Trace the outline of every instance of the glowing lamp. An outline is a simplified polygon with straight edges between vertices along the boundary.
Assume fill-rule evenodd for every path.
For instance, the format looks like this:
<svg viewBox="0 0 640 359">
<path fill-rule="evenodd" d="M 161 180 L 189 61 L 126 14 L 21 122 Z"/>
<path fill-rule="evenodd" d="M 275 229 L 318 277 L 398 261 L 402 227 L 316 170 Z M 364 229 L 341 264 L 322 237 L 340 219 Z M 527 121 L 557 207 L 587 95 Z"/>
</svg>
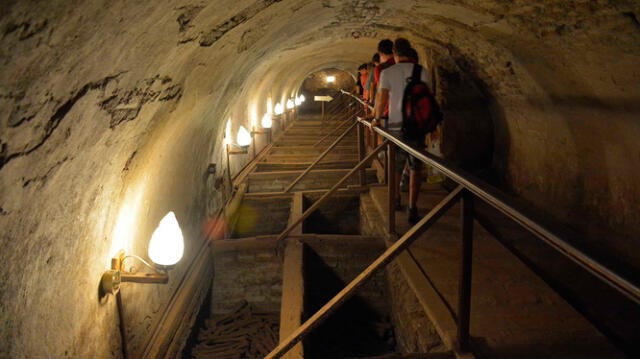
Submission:
<svg viewBox="0 0 640 359">
<path fill-rule="evenodd" d="M 301 102 L 303 102 L 301 103 L 305 102 L 306 99 L 304 95 L 302 93 L 299 97 Z"/>
<path fill-rule="evenodd" d="M 183 235 L 176 218 L 174 212 L 169 212 L 162 220 L 154 232 L 149 243 L 148 254 L 150 259 L 156 264 L 164 266 L 171 266 L 178 262 L 182 257 L 184 249 Z"/>
<path fill-rule="evenodd" d="M 243 127 L 245 126 L 240 126 L 240 127 L 237 134 L 237 143 L 241 148 L 245 148 L 249 146 L 251 143 L 252 139 L 250 134 L 246 128 Z"/>
<path fill-rule="evenodd" d="M 326 77 L 326 82 L 329 83 L 334 83 L 336 79 L 336 77 L 332 75 Z"/>
<path fill-rule="evenodd" d="M 275 106 L 274 111 L 275 115 L 280 115 L 284 113 L 284 107 L 281 103 L 277 103 Z"/>
<path fill-rule="evenodd" d="M 286 104 L 286 108 L 289 109 L 293 109 L 295 106 L 294 101 L 290 99 L 288 100 L 287 100 Z"/>
<path fill-rule="evenodd" d="M 264 115 L 262 118 L 261 122 L 261 126 L 266 129 L 268 129 L 272 127 L 273 123 L 271 114 L 267 112 Z"/>
<path fill-rule="evenodd" d="M 297 97 L 296 97 L 294 102 L 295 104 L 295 106 L 300 106 L 302 102 L 299 96 Z"/>
<path fill-rule="evenodd" d="M 102 294 L 116 294 L 119 290 L 121 282 L 130 282 L 148 284 L 164 284 L 168 283 L 168 275 L 167 270 L 182 258 L 184 251 L 184 242 L 182 232 L 176 218 L 174 212 L 168 212 L 160 222 L 158 226 L 153 233 L 148 246 L 148 256 L 155 265 L 150 264 L 142 258 L 134 254 L 125 255 L 124 250 L 120 250 L 111 260 L 111 269 L 104 272 L 101 279 L 100 288 Z M 153 273 L 133 271 L 126 271 L 124 265 L 124 261 L 129 258 L 133 258 L 138 260 L 144 265 L 154 271 Z"/>
</svg>

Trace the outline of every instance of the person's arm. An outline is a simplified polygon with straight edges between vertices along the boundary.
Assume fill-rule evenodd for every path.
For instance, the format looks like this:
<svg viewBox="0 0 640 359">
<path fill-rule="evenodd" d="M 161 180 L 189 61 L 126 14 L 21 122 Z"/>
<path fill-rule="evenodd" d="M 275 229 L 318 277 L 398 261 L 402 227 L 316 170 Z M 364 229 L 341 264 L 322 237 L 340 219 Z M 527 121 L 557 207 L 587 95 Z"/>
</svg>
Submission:
<svg viewBox="0 0 640 359">
<path fill-rule="evenodd" d="M 376 100 L 374 110 L 374 116 L 375 125 L 372 121 L 372 125 L 376 126 L 380 124 L 376 121 L 381 118 L 384 114 L 385 110 L 387 107 L 389 99 L 389 90 L 385 88 L 381 88 L 378 92 L 376 96 Z"/>
</svg>

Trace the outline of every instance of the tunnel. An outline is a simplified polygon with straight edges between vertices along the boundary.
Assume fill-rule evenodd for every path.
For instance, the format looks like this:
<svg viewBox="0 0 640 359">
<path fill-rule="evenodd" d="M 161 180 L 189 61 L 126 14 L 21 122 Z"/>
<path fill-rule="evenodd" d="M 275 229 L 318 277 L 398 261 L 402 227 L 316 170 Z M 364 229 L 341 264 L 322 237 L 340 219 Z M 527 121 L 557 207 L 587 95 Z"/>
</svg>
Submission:
<svg viewBox="0 0 640 359">
<path fill-rule="evenodd" d="M 251 279 L 261 289 L 252 308 L 265 322 L 281 315 L 287 289 L 288 249 L 264 250 L 266 245 L 222 244 L 216 250 L 214 236 L 232 239 L 277 235 L 287 227 L 290 212 L 309 209 L 328 186 L 305 180 L 291 193 L 274 177 L 289 170 L 289 182 L 321 153 L 301 148 L 322 139 L 319 133 L 295 145 L 310 155 L 298 165 L 254 163 L 262 151 L 277 149 L 287 159 L 287 151 L 274 143 L 278 133 L 350 112 L 363 106 L 339 90 L 353 91 L 358 66 L 371 60 L 381 39 L 408 38 L 428 71 L 444 116 L 439 158 L 483 182 L 545 222 L 569 231 L 569 243 L 635 285 L 639 281 L 640 257 L 640 3 L 633 0 L 284 0 L 50 1 L 2 1 L 0 7 L 0 242 L 2 261 L 0 289 L 0 358 L 188 358 L 207 316 L 249 308 L 237 304 L 249 296 L 238 287 Z M 353 238 L 377 237 L 376 196 L 366 197 L 349 181 L 350 191 L 299 226 L 300 253 L 315 253 L 313 278 L 346 284 L 386 249 L 381 241 L 352 262 L 362 264 L 343 278 L 339 269 L 362 244 Z M 491 225 L 491 219 L 503 214 L 488 211 L 475 219 L 494 236 L 504 235 L 506 246 L 563 298 L 571 308 L 596 324 L 588 324 L 623 356 L 636 356 L 638 306 L 600 301 L 620 311 L 598 316 L 584 293 L 563 285 L 577 277 L 569 269 L 561 274 L 537 260 L 551 257 L 517 236 Z M 357 297 L 363 311 L 375 312 L 398 336 L 413 317 L 425 321 L 412 345 L 397 340 L 389 348 L 422 348 L 418 352 L 448 347 L 447 340 L 414 297 L 409 307 L 405 296 L 421 296 L 419 288 L 394 279 L 408 276 L 406 268 L 394 261 L 383 276 L 374 278 L 382 297 Z M 185 242 L 181 259 L 149 280 L 168 281 L 150 284 L 122 283 L 117 295 L 103 293 L 101 278 L 119 256 L 123 271 L 146 272 L 149 259 L 150 239 L 169 212 L 173 212 Z M 347 146 L 316 172 L 332 184 L 357 163 L 356 153 Z M 505 280 L 503 287 L 515 293 L 511 304 L 537 297 L 538 284 L 526 287 Z M 262 131 L 264 115 L 292 110 L 301 95 L 305 97 L 294 117 L 273 118 L 272 136 Z M 479 358 L 496 357 L 491 340 L 474 339 L 473 321 L 470 340 Z M 241 180 L 246 180 L 246 194 L 235 217 L 225 218 Z M 244 154 L 234 148 L 238 132 L 251 132 L 251 144 Z M 578 336 L 567 342 L 555 342 L 549 351 L 562 353 L 585 337 Z M 384 174 L 373 167 L 362 172 L 368 183 L 384 180 Z M 509 271 L 500 248 L 494 250 L 496 272 Z M 417 262 L 448 246 L 412 251 Z M 312 239 L 326 240 L 326 248 L 339 248 L 327 258 Z M 319 308 L 315 305 L 300 312 L 305 321 Z M 337 225 L 336 207 L 350 225 Z M 384 301 L 388 312 L 368 308 Z M 597 279 L 575 280 L 589 288 Z M 247 222 L 262 226 L 245 230 L 239 224 Z M 335 85 L 325 83 L 328 75 L 339 78 Z M 445 179 L 442 184 L 449 192 L 456 186 Z M 215 282 L 232 268 L 226 283 Z M 315 96 L 329 96 L 333 100 L 324 104 Z M 515 344 L 507 354 L 521 356 Z M 503 277 L 485 277 L 488 284 Z M 432 270 L 447 274 L 444 266 Z"/>
</svg>

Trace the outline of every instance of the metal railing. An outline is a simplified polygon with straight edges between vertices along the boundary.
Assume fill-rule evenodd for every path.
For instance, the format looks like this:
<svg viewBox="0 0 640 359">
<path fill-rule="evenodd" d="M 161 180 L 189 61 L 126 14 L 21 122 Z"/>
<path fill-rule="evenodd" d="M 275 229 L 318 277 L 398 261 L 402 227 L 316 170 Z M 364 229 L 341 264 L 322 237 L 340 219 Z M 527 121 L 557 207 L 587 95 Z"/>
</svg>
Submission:
<svg viewBox="0 0 640 359">
<path fill-rule="evenodd" d="M 433 167 L 459 185 L 414 226 L 394 243 L 379 257 L 333 298 L 277 346 L 265 359 L 275 359 L 283 355 L 322 322 L 342 304 L 379 269 L 383 268 L 406 249 L 425 231 L 461 199 L 462 204 L 461 217 L 462 256 L 458 296 L 457 335 L 453 349 L 460 353 L 469 352 L 469 335 L 473 242 L 474 200 L 482 200 L 498 210 L 559 252 L 591 273 L 608 285 L 640 305 L 640 288 L 573 246 L 560 236 L 513 204 L 511 200 L 498 190 L 477 179 L 465 171 L 446 161 L 423 151 L 412 147 L 380 127 L 372 127 L 370 123 L 361 118 L 357 118 L 359 163 L 277 237 L 279 241 L 283 240 L 330 196 L 355 173 L 360 173 L 360 184 L 364 184 L 364 170 L 374 157 L 387 146 L 386 173 L 388 192 L 388 230 L 390 234 L 395 232 L 395 190 L 394 159 L 396 148 L 401 149 L 422 162 Z M 364 132 L 369 130 L 383 137 L 383 143 L 367 154 L 364 142 Z M 343 95 L 350 96 L 365 106 L 370 106 L 352 94 L 342 91 Z"/>
</svg>

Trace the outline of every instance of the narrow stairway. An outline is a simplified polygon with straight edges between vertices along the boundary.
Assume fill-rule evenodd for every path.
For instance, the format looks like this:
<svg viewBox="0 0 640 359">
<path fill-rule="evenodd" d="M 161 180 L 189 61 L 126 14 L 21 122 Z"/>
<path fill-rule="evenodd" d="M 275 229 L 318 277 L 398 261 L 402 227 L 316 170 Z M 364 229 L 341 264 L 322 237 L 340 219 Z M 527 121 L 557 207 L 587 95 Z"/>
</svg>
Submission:
<svg viewBox="0 0 640 359">
<path fill-rule="evenodd" d="M 200 359 L 263 358 L 380 255 L 397 237 L 387 232 L 386 220 L 388 211 L 384 173 L 371 166 L 365 170 L 366 185 L 360 185 L 357 174 L 280 242 L 277 237 L 359 162 L 355 128 L 312 170 L 290 188 L 307 167 L 348 128 L 349 115 L 346 111 L 325 122 L 317 115 L 302 116 L 289 125 L 237 184 L 243 191 L 241 204 L 230 223 L 226 239 L 212 242 L 215 270 L 208 319 L 201 325 L 197 343 L 186 350 L 188 357 Z M 383 271 L 379 272 L 348 301 L 284 357 L 289 358 L 453 358 L 452 344 L 455 334 L 456 308 L 448 303 L 456 303 L 460 245 L 459 205 L 458 204 Z M 476 222 L 471 329 L 473 351 L 478 358 L 619 358 L 623 357 L 598 331 L 488 232 Z M 422 216 L 448 193 L 440 184 L 424 184 L 419 204 Z M 410 229 L 404 212 L 397 212 L 396 234 L 400 235 Z"/>
</svg>

